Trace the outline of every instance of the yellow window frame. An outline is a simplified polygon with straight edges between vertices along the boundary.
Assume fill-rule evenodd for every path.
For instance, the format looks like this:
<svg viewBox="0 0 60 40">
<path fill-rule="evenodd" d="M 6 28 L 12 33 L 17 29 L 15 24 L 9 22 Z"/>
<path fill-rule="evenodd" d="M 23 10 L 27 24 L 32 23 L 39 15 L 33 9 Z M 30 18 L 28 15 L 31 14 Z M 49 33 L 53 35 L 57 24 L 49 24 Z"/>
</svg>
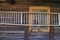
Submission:
<svg viewBox="0 0 60 40">
<path fill-rule="evenodd" d="M 29 9 L 30 14 L 31 12 L 30 17 L 29 21 L 30 20 L 29 22 L 32 24 L 33 17 L 32 16 L 32 12 L 34 9 L 41 10 L 47 10 L 47 13 L 50 14 L 50 7 L 48 6 L 30 6 Z M 46 30 L 50 31 L 50 15 L 47 15 L 47 19 L 48 23 L 47 21 L 48 27 L 48 29 Z M 31 31 L 32 27 L 31 25 L 29 29 L 30 29 Z"/>
</svg>

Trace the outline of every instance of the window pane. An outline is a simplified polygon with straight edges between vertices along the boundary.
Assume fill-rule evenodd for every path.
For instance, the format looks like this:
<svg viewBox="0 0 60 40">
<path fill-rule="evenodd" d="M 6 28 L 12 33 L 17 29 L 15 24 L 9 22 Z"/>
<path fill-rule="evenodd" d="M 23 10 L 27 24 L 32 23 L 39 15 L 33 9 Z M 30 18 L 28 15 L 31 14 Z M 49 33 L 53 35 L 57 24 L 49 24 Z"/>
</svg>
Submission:
<svg viewBox="0 0 60 40">
<path fill-rule="evenodd" d="M 47 23 L 47 14 L 41 13 L 41 18 L 40 16 L 41 20 L 41 25 L 46 25 Z"/>
<path fill-rule="evenodd" d="M 34 14 L 34 19 L 33 24 L 38 24 L 38 19 L 40 19 L 42 20 L 40 20 L 41 22 L 40 21 L 41 25 L 46 25 L 47 23 L 47 14 L 41 13 L 43 14 L 39 14 L 42 15 L 38 18 L 38 13 L 36 14 Z"/>
<path fill-rule="evenodd" d="M 33 24 L 36 24 L 37 26 L 38 22 L 38 13 L 35 13 L 33 14 L 34 16 Z"/>
</svg>

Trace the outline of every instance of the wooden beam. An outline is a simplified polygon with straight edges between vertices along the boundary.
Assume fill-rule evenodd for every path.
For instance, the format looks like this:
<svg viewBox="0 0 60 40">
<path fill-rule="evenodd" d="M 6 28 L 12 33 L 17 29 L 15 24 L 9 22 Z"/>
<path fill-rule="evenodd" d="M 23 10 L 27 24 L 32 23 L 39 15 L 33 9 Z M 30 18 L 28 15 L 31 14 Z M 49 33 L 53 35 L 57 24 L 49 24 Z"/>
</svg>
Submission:
<svg viewBox="0 0 60 40">
<path fill-rule="evenodd" d="M 29 27 L 27 27 L 29 26 L 25 27 L 25 40 L 29 40 Z"/>
<path fill-rule="evenodd" d="M 49 36 L 49 40 L 54 40 L 54 27 L 52 25 L 50 28 Z"/>
</svg>

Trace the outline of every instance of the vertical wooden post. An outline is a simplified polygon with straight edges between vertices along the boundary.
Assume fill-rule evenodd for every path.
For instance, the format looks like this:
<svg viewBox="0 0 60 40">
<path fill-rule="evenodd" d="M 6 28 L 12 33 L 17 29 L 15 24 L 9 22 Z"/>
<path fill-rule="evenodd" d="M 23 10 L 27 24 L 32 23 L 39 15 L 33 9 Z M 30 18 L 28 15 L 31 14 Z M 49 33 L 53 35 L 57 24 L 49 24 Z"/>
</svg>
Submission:
<svg viewBox="0 0 60 40">
<path fill-rule="evenodd" d="M 29 12 L 29 24 L 32 25 L 33 17 L 32 11 L 30 14 Z M 29 26 L 29 31 L 31 31 L 32 27 L 33 26 Z"/>
<path fill-rule="evenodd" d="M 24 33 L 25 37 L 25 40 L 29 40 L 29 27 L 27 25 L 25 28 L 25 35 Z"/>
<path fill-rule="evenodd" d="M 49 33 L 50 29 L 50 7 L 48 10 L 47 19 L 48 31 Z"/>
<path fill-rule="evenodd" d="M 50 29 L 49 36 L 49 40 L 54 40 L 54 27 L 51 26 Z"/>
</svg>

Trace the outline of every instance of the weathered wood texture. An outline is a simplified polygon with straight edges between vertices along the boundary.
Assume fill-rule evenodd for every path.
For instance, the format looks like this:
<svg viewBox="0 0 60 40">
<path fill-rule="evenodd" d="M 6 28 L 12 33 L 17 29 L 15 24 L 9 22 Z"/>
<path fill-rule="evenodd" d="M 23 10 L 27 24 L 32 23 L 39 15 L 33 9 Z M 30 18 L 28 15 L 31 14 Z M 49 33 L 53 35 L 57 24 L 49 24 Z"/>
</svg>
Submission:
<svg viewBox="0 0 60 40">
<path fill-rule="evenodd" d="M 25 27 L 25 40 L 29 40 L 29 27 L 27 27 L 29 26 Z"/>
<path fill-rule="evenodd" d="M 37 5 L 36 4 L 30 3 L 17 3 L 13 5 L 9 5 L 8 3 L 0 3 L 0 11 L 28 11 L 29 10 L 29 6 L 33 5 Z"/>
<path fill-rule="evenodd" d="M 9 5 L 9 3 L 0 3 L 0 11 L 23 11 L 21 12 L 25 11 L 29 11 L 29 7 L 32 6 L 49 6 L 51 9 L 51 11 L 58 12 L 60 12 L 60 5 L 55 3 L 56 4 L 52 3 L 54 4 L 46 3 L 42 3 L 41 1 L 37 3 L 35 2 L 17 2 L 13 5 Z M 53 7 L 54 9 L 52 9 Z M 56 8 L 57 9 L 55 9 L 55 8 Z"/>
<path fill-rule="evenodd" d="M 50 39 L 48 40 L 54 40 L 54 27 L 52 25 L 50 28 L 49 37 Z"/>
<path fill-rule="evenodd" d="M 10 25 L 4 26 L 6 25 L 2 26 L 4 25 L 0 25 L 0 30 L 25 30 L 25 27 L 23 26 L 14 26 Z"/>
</svg>

